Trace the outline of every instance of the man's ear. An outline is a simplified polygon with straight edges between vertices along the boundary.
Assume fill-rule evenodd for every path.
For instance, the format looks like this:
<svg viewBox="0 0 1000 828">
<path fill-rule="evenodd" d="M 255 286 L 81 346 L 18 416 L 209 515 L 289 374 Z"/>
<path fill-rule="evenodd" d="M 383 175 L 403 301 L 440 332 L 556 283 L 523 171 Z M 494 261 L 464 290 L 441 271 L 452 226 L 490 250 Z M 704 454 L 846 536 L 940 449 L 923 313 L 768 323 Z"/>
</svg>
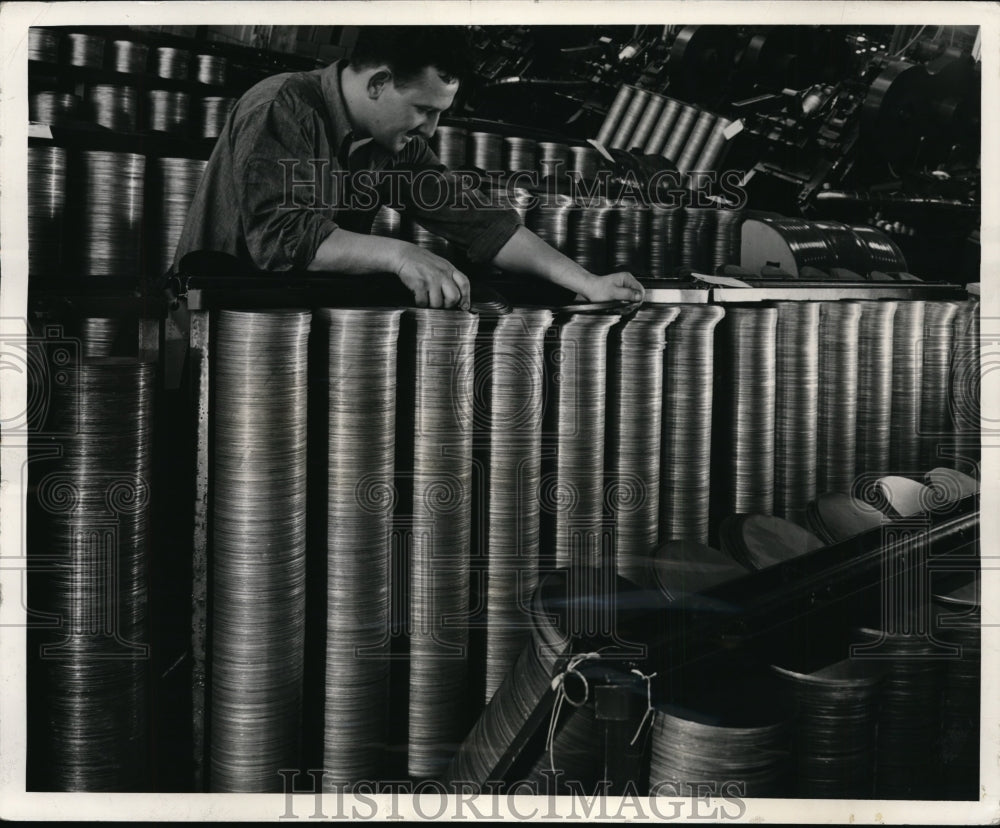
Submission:
<svg viewBox="0 0 1000 828">
<path fill-rule="evenodd" d="M 392 72 L 387 68 L 380 68 L 369 77 L 366 88 L 369 96 L 373 100 L 378 98 L 382 93 L 386 86 L 392 79 Z"/>
</svg>

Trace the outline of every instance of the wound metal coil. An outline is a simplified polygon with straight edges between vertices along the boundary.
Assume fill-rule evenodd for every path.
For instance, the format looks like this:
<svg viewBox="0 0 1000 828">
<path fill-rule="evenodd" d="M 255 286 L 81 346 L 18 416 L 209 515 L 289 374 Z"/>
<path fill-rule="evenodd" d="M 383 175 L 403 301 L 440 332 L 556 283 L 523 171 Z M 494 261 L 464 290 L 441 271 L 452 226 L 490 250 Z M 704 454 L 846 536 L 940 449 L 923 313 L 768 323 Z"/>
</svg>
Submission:
<svg viewBox="0 0 1000 828">
<path fill-rule="evenodd" d="M 890 469 L 896 474 L 912 474 L 922 470 L 920 464 L 920 435 L 923 377 L 923 359 L 925 302 L 912 300 L 899 302 L 893 321 L 892 389 L 890 448 Z"/>
<path fill-rule="evenodd" d="M 57 32 L 52 31 L 37 27 L 29 27 L 29 60 L 34 60 L 52 63 L 58 63 L 60 38 Z"/>
<path fill-rule="evenodd" d="M 466 130 L 457 127 L 445 126 L 439 126 L 435 132 L 434 139 L 434 150 L 438 157 L 445 166 L 457 170 L 462 169 L 466 166 L 468 134 Z"/>
<path fill-rule="evenodd" d="M 880 301 L 861 301 L 862 314 L 859 327 L 858 390 L 856 453 L 856 474 L 886 473 L 890 471 L 890 445 L 892 390 L 893 319 L 898 306 L 898 302 Z"/>
<path fill-rule="evenodd" d="M 189 51 L 170 47 L 158 47 L 155 52 L 155 72 L 158 77 L 177 80 L 188 80 L 190 64 L 192 56 Z"/>
<path fill-rule="evenodd" d="M 65 36 L 69 46 L 68 60 L 71 65 L 84 67 L 101 68 L 104 62 L 105 41 L 103 37 L 78 33 L 70 33 Z"/>
<path fill-rule="evenodd" d="M 649 136 L 643 151 L 646 155 L 658 155 L 662 153 L 668 138 L 680 113 L 682 106 L 678 101 L 667 98 L 665 103 Z"/>
<path fill-rule="evenodd" d="M 664 157 L 676 164 L 687 141 L 689 135 L 699 114 L 699 110 L 691 106 L 683 106 L 678 114 L 673 127 L 660 153 Z"/>
<path fill-rule="evenodd" d="M 695 164 L 710 135 L 717 118 L 713 113 L 702 111 L 693 125 L 676 162 L 678 171 L 685 174 L 696 169 Z"/>
<path fill-rule="evenodd" d="M 145 71 L 148 54 L 148 47 L 141 43 L 124 40 L 116 40 L 112 42 L 111 59 L 111 65 L 114 71 L 121 73 L 140 74 Z"/>
<path fill-rule="evenodd" d="M 65 148 L 50 146 L 28 146 L 28 251 L 30 276 L 43 276 L 56 273 L 60 265 L 66 200 L 66 176 L 67 154 Z"/>
<path fill-rule="evenodd" d="M 205 97 L 200 99 L 200 116 L 199 121 L 201 136 L 205 138 L 216 138 L 222 135 L 227 120 L 236 103 L 236 99 L 229 97 Z"/>
<path fill-rule="evenodd" d="M 216 55 L 200 54 L 195 57 L 196 67 L 196 78 L 199 83 L 217 86 L 224 86 L 226 82 L 228 61 L 224 57 Z"/>
<path fill-rule="evenodd" d="M 607 146 L 615 134 L 632 98 L 637 90 L 633 86 L 624 85 L 618 90 L 595 140 L 602 145 Z"/>
<path fill-rule="evenodd" d="M 97 124 L 118 132 L 135 132 L 137 128 L 137 94 L 134 88 L 107 84 L 97 84 L 87 88 L 86 99 L 94 120 Z"/>
<path fill-rule="evenodd" d="M 637 148 L 641 151 L 645 148 L 667 99 L 660 95 L 651 94 L 633 134 L 629 140 L 630 149 Z"/>
<path fill-rule="evenodd" d="M 637 89 L 632 97 L 612 138 L 609 147 L 611 148 L 627 150 L 631 148 L 631 138 L 640 120 L 642 114 L 650 98 L 650 91 Z"/>
<path fill-rule="evenodd" d="M 862 310 L 859 304 L 852 302 L 822 302 L 820 310 L 819 337 L 819 367 L 817 461 L 817 491 L 849 494 L 852 490 L 856 465 L 859 339 L 859 327 Z"/>
<path fill-rule="evenodd" d="M 944 459 L 940 452 L 951 435 L 948 396 L 951 357 L 953 345 L 953 324 L 959 307 L 958 303 L 929 301 L 925 307 L 923 370 L 921 397 L 920 428 L 921 441 L 920 464 L 922 468 L 929 469 L 940 465 Z"/>
</svg>

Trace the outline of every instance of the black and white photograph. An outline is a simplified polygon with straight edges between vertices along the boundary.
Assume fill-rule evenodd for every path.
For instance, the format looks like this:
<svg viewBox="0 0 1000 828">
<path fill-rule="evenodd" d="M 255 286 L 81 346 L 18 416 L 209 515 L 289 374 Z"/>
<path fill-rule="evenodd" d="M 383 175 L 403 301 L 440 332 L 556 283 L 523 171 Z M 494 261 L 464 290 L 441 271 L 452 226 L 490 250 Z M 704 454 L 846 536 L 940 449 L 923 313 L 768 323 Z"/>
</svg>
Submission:
<svg viewBox="0 0 1000 828">
<path fill-rule="evenodd" d="M 7 2 L 0 10 L 0 452 L 0 818 L 23 820 L 420 820 L 986 824 L 1000 820 L 996 543 L 1000 228 L 1000 8 L 979 2 L 805 2 L 218 2 Z"/>
</svg>

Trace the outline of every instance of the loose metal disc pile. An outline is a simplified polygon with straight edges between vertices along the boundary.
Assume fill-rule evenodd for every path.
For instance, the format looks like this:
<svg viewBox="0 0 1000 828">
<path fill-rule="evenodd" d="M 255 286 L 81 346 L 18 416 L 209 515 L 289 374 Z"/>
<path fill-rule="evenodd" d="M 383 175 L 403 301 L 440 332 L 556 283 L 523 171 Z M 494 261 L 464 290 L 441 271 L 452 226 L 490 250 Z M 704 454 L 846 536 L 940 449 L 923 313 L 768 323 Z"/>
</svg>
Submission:
<svg viewBox="0 0 1000 828">
<path fill-rule="evenodd" d="M 732 516 L 724 520 L 719 530 L 723 550 L 732 555 L 735 560 L 749 569 L 761 570 L 808 553 L 824 546 L 823 542 L 810 531 L 784 519 L 768 515 L 752 514 Z"/>
<path fill-rule="evenodd" d="M 186 80 L 189 76 L 189 64 L 191 60 L 191 52 L 171 47 L 161 47 L 156 49 L 155 56 L 156 73 L 159 77 L 178 80 Z"/>
<path fill-rule="evenodd" d="M 402 309 L 326 309 L 318 311 L 315 319 L 322 338 L 327 398 L 327 419 L 324 439 L 327 464 L 327 519 L 326 523 L 327 595 L 324 746 L 324 783 L 328 788 L 374 778 L 381 769 L 386 736 L 389 685 L 390 547 L 394 486 L 395 420 L 397 340 Z"/>
<path fill-rule="evenodd" d="M 400 238 L 401 232 L 401 214 L 397 211 L 382 204 L 377 212 L 372 226 L 371 233 L 375 235 L 392 238 Z"/>
<path fill-rule="evenodd" d="M 248 312 L 220 311 L 217 336 L 213 506 L 214 511 L 212 621 L 210 790 L 222 792 L 266 792 L 282 790 L 280 769 L 297 767 L 304 659 L 306 547 L 306 497 L 307 345 L 311 314 L 293 310 Z"/>
<path fill-rule="evenodd" d="M 599 274 L 608 273 L 608 236 L 614 208 L 608 201 L 596 200 L 579 208 L 575 231 L 571 258 L 587 270 Z"/>
<path fill-rule="evenodd" d="M 528 213 L 527 226 L 543 240 L 556 249 L 567 255 L 571 252 L 570 245 L 574 236 L 574 220 L 579 212 L 573 200 L 566 196 L 548 196 L 540 201 L 535 208 Z"/>
<path fill-rule="evenodd" d="M 678 171 L 685 174 L 695 170 L 695 165 L 712 131 L 717 118 L 714 114 L 702 110 L 694 123 L 676 163 Z"/>
<path fill-rule="evenodd" d="M 817 491 L 850 493 L 855 475 L 856 457 L 858 386 L 858 347 L 861 307 L 855 302 L 822 302 L 820 309 L 819 338 L 817 444 Z"/>
<path fill-rule="evenodd" d="M 200 99 L 200 125 L 202 138 L 217 138 L 222 134 L 225 123 L 236 102 L 235 98 L 225 97 L 206 97 Z"/>
<path fill-rule="evenodd" d="M 814 798 L 856 799 L 871 798 L 874 794 L 877 713 L 882 670 L 868 662 L 846 659 L 817 669 L 794 670 L 784 666 L 774 668 L 778 676 L 790 684 L 796 700 L 796 720 L 793 753 L 794 760 L 795 796 L 805 799 Z"/>
<path fill-rule="evenodd" d="M 777 306 L 776 352 L 775 477 L 775 514 L 804 525 L 806 506 L 816 495 L 817 434 L 819 371 L 819 302 L 779 302 Z"/>
<path fill-rule="evenodd" d="M 145 157 L 137 154 L 85 150 L 80 156 L 77 185 L 77 204 L 86 205 L 78 219 L 80 236 L 79 257 L 80 272 L 85 275 L 113 275 L 134 276 L 140 272 L 141 264 L 140 254 L 145 182 Z"/>
<path fill-rule="evenodd" d="M 740 578 L 747 574 L 750 570 L 735 560 L 729 554 L 693 541 L 675 540 L 658 547 L 647 564 L 647 570 L 641 582 L 654 584 L 670 602 L 683 601 L 687 595 L 703 592 L 721 584 Z"/>
<path fill-rule="evenodd" d="M 522 137 L 504 137 L 503 142 L 503 169 L 509 172 L 525 171 L 532 172 L 536 170 L 536 159 L 537 145 L 534 140 Z"/>
<path fill-rule="evenodd" d="M 170 269 L 189 209 L 206 166 L 208 162 L 183 158 L 160 158 L 155 160 L 154 175 L 154 195 L 158 214 L 155 223 L 156 235 L 153 241 L 156 253 L 154 262 L 160 273 L 165 273 Z"/>
<path fill-rule="evenodd" d="M 87 103 L 90 108 L 95 122 L 109 129 L 119 132 L 135 132 L 137 128 L 137 96 L 135 88 L 106 84 L 97 84 L 87 88 Z"/>
<path fill-rule="evenodd" d="M 88 317 L 81 320 L 81 338 L 83 345 L 83 355 L 85 359 L 109 357 L 119 333 L 122 321 L 118 318 L 110 318 Z"/>
<path fill-rule="evenodd" d="M 708 538 L 710 495 L 710 464 L 712 433 L 714 343 L 715 328 L 726 312 L 722 307 L 711 305 L 683 305 L 675 321 L 668 326 L 665 361 L 660 507 L 660 542 L 680 539 L 706 543 Z"/>
<path fill-rule="evenodd" d="M 52 383 L 48 426 L 61 436 L 62 453 L 37 485 L 38 507 L 45 512 L 32 552 L 58 563 L 34 575 L 38 602 L 34 608 L 61 620 L 57 627 L 39 630 L 30 695 L 44 705 L 44 726 L 37 732 L 39 789 L 53 791 L 137 791 L 147 789 L 148 735 L 148 571 L 151 548 L 152 410 L 156 366 L 129 359 L 72 360 L 61 366 L 62 380 Z"/>
<path fill-rule="evenodd" d="M 465 129 L 449 126 L 439 126 L 435 132 L 434 141 L 434 150 L 438 157 L 444 165 L 452 169 L 459 170 L 464 169 L 466 165 L 466 151 L 468 134 Z"/>
<path fill-rule="evenodd" d="M 556 318 L 557 338 L 550 342 L 547 357 L 549 391 L 544 424 L 544 440 L 548 447 L 554 447 L 555 457 L 546 457 L 539 489 L 542 554 L 550 556 L 542 565 L 562 567 L 578 564 L 600 565 L 602 561 L 601 531 L 603 515 L 603 494 L 607 359 L 606 346 L 608 333 L 621 316 L 615 312 L 575 313 L 568 309 Z"/>
<path fill-rule="evenodd" d="M 32 26 L 29 30 L 29 59 L 54 63 L 58 62 L 59 46 L 59 35 L 55 32 Z"/>
<path fill-rule="evenodd" d="M 712 260 L 715 271 L 728 264 L 739 264 L 741 255 L 741 236 L 740 232 L 745 213 L 741 210 L 721 209 L 716 211 L 716 227 L 713 246 Z"/>
<path fill-rule="evenodd" d="M 776 366 L 775 344 L 778 310 L 772 306 L 729 306 L 720 329 L 721 338 L 716 354 L 716 422 L 719 427 L 718 453 L 713 457 L 714 488 L 718 494 L 717 515 L 720 519 L 728 515 L 744 513 L 772 514 L 774 508 L 775 480 L 775 412 Z"/>
<path fill-rule="evenodd" d="M 419 778 L 440 776 L 465 733 L 464 708 L 466 701 L 468 626 L 470 575 L 472 416 L 474 350 L 478 317 L 457 311 L 420 309 L 407 311 L 407 321 L 412 327 L 415 364 L 412 453 L 412 546 L 409 578 L 410 656 L 409 668 L 408 775 Z"/>
<path fill-rule="evenodd" d="M 649 212 L 649 254 L 646 269 L 651 278 L 668 278 L 680 264 L 680 229 L 683 212 L 680 208 L 653 205 Z"/>
<path fill-rule="evenodd" d="M 649 209 L 633 204 L 622 203 L 615 206 L 611 214 L 610 225 L 611 233 L 608 265 L 611 272 L 624 271 L 643 275 L 649 255 Z"/>
<path fill-rule="evenodd" d="M 923 469 L 937 465 L 942 458 L 939 452 L 950 435 L 950 422 L 948 406 L 948 395 L 953 338 L 953 322 L 959 305 L 954 302 L 926 302 L 923 348 L 923 370 L 920 403 L 920 464 Z"/>
<path fill-rule="evenodd" d="M 468 146 L 467 159 L 473 167 L 483 171 L 499 171 L 503 169 L 503 138 L 499 134 L 479 132 L 471 132 L 468 136 Z"/>
<path fill-rule="evenodd" d="M 68 60 L 71 65 L 96 68 L 102 68 L 104 60 L 105 40 L 101 37 L 79 33 L 70 33 L 65 36 L 69 46 Z"/>
<path fill-rule="evenodd" d="M 549 142 L 538 142 L 538 168 L 541 179 L 559 177 L 564 176 L 567 172 L 569 147 L 565 144 Z"/>
<path fill-rule="evenodd" d="M 65 149 L 52 146 L 28 147 L 28 237 L 29 275 L 36 276 L 56 273 L 60 263 L 66 192 L 66 171 L 67 155 Z"/>
<path fill-rule="evenodd" d="M 703 273 L 712 272 L 714 242 L 716 234 L 716 210 L 705 208 L 689 208 L 684 209 L 684 218 L 681 251 L 681 264 L 684 268 Z"/>
<path fill-rule="evenodd" d="M 198 83 L 217 86 L 222 86 L 226 84 L 227 64 L 226 58 L 216 55 L 200 54 L 196 56 L 197 70 L 196 75 Z"/>
<path fill-rule="evenodd" d="M 660 463 L 663 393 L 663 355 L 667 327 L 679 314 L 677 307 L 646 305 L 612 334 L 608 378 L 605 500 L 616 529 L 615 561 L 618 574 L 637 583 L 643 583 L 650 557 L 657 546 L 659 525 Z"/>
<path fill-rule="evenodd" d="M 823 492 L 807 508 L 808 527 L 820 538 L 830 544 L 850 538 L 874 528 L 880 527 L 887 519 L 885 514 L 867 503 L 842 492 Z"/>
<path fill-rule="evenodd" d="M 148 90 L 147 97 L 146 126 L 149 130 L 174 134 L 185 134 L 188 130 L 188 114 L 190 106 L 190 99 L 187 93 L 162 90 Z"/>
<path fill-rule="evenodd" d="M 30 122 L 52 125 L 61 125 L 78 118 L 82 107 L 82 100 L 74 94 L 49 91 L 43 91 L 31 95 L 29 99 L 29 118 Z"/>
<path fill-rule="evenodd" d="M 517 308 L 497 320 L 492 339 L 488 422 L 489 438 L 485 510 L 486 526 L 481 531 L 485 541 L 486 569 L 486 633 L 485 702 L 489 702 L 513 667 L 530 636 L 530 618 L 526 611 L 538 582 L 539 530 L 539 505 L 537 495 L 541 472 L 541 435 L 544 400 L 544 338 L 553 318 L 551 310 Z"/>
<path fill-rule="evenodd" d="M 890 440 L 892 397 L 893 319 L 897 309 L 898 302 L 865 300 L 858 303 L 863 309 L 859 325 L 858 392 L 855 474 L 884 473 L 890 469 Z"/>
<path fill-rule="evenodd" d="M 115 40 L 112 44 L 111 64 L 114 71 L 122 73 L 139 74 L 145 71 L 148 52 L 148 48 L 143 44 L 131 41 L 121 40 Z"/>
<path fill-rule="evenodd" d="M 596 177 L 600 166 L 600 157 L 596 150 L 589 146 L 569 146 L 568 151 L 568 170 L 582 181 L 591 181 Z"/>
<path fill-rule="evenodd" d="M 925 305 L 923 301 L 900 301 L 893 322 L 892 391 L 890 449 L 890 468 L 896 473 L 911 474 L 920 471 L 920 436 L 923 377 L 923 358 Z"/>
<path fill-rule="evenodd" d="M 856 226 L 851 229 L 866 248 L 870 269 L 889 273 L 907 270 L 907 264 L 899 247 L 887 236 L 881 231 L 875 228 L 863 226 Z"/>
</svg>

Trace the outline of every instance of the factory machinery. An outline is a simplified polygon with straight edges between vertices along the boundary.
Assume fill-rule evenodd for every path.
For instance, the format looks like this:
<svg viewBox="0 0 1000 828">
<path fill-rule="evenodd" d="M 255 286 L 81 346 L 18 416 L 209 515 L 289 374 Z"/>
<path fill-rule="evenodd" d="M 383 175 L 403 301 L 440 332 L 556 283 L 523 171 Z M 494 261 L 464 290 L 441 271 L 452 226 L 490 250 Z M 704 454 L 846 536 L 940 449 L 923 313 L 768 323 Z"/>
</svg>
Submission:
<svg viewBox="0 0 1000 828">
<path fill-rule="evenodd" d="M 472 311 L 418 309 L 395 278 L 333 279 L 316 273 L 258 274 L 216 256 L 189 256 L 167 294 L 140 306 L 99 296 L 35 296 L 37 316 L 54 325 L 36 338 L 35 404 L 28 504 L 31 607 L 72 624 L 31 628 L 29 788 L 44 790 L 281 791 L 297 770 L 296 790 L 374 790 L 391 779 L 477 790 L 691 796 L 702 782 L 718 796 L 939 799 L 979 796 L 979 304 L 972 278 L 941 278 L 905 249 L 908 226 L 875 226 L 873 213 L 822 214 L 818 194 L 793 174 L 797 211 L 749 186 L 701 185 L 695 173 L 727 170 L 776 109 L 733 117 L 733 103 L 767 85 L 736 69 L 753 60 L 774 91 L 788 79 L 831 84 L 856 62 L 825 29 L 809 36 L 844 58 L 826 79 L 767 44 L 767 32 L 691 27 L 636 41 L 611 73 L 594 50 L 560 58 L 598 73 L 587 81 L 612 95 L 561 130 L 522 127 L 466 113 L 438 129 L 436 151 L 450 167 L 482 172 L 483 190 L 518 211 L 535 232 L 594 272 L 632 271 L 645 279 L 644 304 L 589 304 L 509 275 L 469 268 L 450 244 L 386 207 L 373 216 L 373 232 L 406 238 L 451 258 L 473 277 Z M 104 275 L 121 275 L 133 253 L 124 232 L 86 250 Z M 122 167 L 92 154 L 80 159 L 84 189 Z M 478 30 L 480 47 L 501 77 L 506 53 Z M 154 205 L 183 216 L 185 197 L 151 191 Z M 714 72 L 679 72 L 687 49 Z M 730 73 L 725 43 L 744 45 Z M 813 104 L 778 89 L 773 102 Z M 797 134 L 806 117 L 767 133 Z M 501 172 L 533 172 L 511 188 Z M 65 260 L 80 256 L 57 229 Z"/>
</svg>

